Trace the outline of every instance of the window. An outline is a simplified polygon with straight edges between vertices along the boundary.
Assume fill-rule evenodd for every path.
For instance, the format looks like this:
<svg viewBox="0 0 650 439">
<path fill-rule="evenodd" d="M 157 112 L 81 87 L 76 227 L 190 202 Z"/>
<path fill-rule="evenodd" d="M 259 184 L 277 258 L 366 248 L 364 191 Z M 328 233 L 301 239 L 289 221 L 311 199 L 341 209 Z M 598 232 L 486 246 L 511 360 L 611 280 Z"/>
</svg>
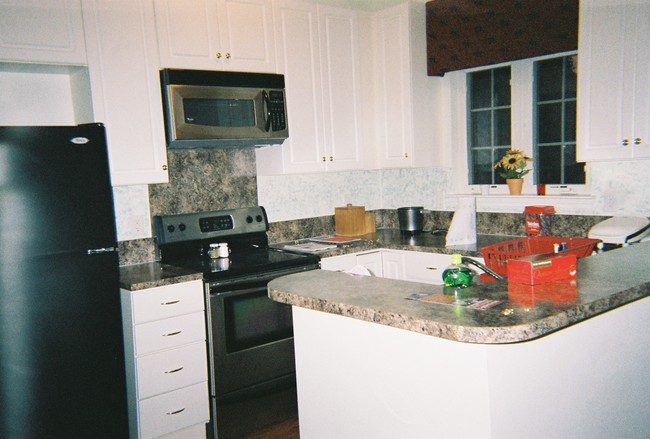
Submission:
<svg viewBox="0 0 650 439">
<path fill-rule="evenodd" d="M 468 74 L 468 127 L 470 184 L 492 184 L 505 183 L 504 179 L 497 174 L 493 166 L 511 145 L 511 93 L 510 89 L 511 71 L 509 66 L 496 69 L 484 70 Z"/>
<path fill-rule="evenodd" d="M 535 62 L 534 67 L 535 84 L 534 105 L 534 150 L 533 155 L 537 172 L 537 182 L 547 184 L 585 184 L 584 163 L 576 162 L 576 131 L 577 81 L 575 65 L 575 56 L 564 56 Z"/>
<path fill-rule="evenodd" d="M 472 185 L 497 185 L 506 183 L 493 166 L 509 148 L 521 149 L 534 158 L 533 173 L 535 183 L 567 185 L 585 183 L 584 163 L 576 163 L 576 86 L 575 55 L 570 55 L 536 60 L 523 60 L 501 67 L 467 72 L 467 123 L 468 183 Z"/>
</svg>

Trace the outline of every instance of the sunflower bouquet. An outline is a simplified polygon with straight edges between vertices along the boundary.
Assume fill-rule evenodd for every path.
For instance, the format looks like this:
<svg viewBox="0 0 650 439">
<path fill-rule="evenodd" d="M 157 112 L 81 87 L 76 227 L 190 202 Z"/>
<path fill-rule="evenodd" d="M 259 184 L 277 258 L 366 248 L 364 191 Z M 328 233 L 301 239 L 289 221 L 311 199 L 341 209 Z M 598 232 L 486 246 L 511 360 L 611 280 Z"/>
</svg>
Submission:
<svg viewBox="0 0 650 439">
<path fill-rule="evenodd" d="M 532 170 L 526 168 L 527 162 L 532 161 L 532 157 L 526 156 L 522 150 L 512 149 L 507 151 L 505 155 L 495 164 L 495 169 L 501 167 L 505 171 L 499 173 L 504 179 L 520 179 Z"/>
</svg>

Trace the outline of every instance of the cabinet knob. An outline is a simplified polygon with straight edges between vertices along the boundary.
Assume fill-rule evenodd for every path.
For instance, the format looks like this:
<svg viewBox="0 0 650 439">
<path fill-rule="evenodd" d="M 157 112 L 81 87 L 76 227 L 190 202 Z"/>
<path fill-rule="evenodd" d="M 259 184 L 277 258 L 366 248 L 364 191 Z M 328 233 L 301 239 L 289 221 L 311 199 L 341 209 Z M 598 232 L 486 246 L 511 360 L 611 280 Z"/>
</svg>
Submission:
<svg viewBox="0 0 650 439">
<path fill-rule="evenodd" d="M 326 162 L 326 158 L 324 155 L 322 158 L 323 163 L 324 162 Z"/>
<path fill-rule="evenodd" d="M 230 59 L 231 58 L 231 54 L 230 53 L 226 53 L 225 56 L 226 59 Z"/>
<path fill-rule="evenodd" d="M 622 142 L 623 147 L 624 146 L 628 146 L 629 144 L 630 143 L 628 139 L 624 139 Z"/>
<path fill-rule="evenodd" d="M 406 152 L 404 155 L 405 158 L 408 158 L 409 156 L 410 155 Z"/>
<path fill-rule="evenodd" d="M 168 169 L 168 168 L 167 164 L 163 164 L 162 166 L 162 170 L 165 171 L 169 170 Z"/>
<path fill-rule="evenodd" d="M 330 162 L 334 161 L 333 160 L 333 156 L 330 156 L 329 159 Z"/>
<path fill-rule="evenodd" d="M 634 143 L 636 145 L 640 145 L 642 142 L 642 138 L 635 138 Z"/>
<path fill-rule="evenodd" d="M 221 52 L 217 52 L 215 56 L 216 56 L 217 59 L 220 59 L 222 56 Z"/>
</svg>

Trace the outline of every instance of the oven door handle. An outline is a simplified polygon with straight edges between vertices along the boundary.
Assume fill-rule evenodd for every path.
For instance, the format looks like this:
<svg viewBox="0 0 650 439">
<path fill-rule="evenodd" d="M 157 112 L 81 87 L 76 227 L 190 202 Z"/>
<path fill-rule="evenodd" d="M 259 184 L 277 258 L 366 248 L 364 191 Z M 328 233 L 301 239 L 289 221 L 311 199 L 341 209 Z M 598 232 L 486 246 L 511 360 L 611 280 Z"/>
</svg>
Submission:
<svg viewBox="0 0 650 439">
<path fill-rule="evenodd" d="M 261 286 L 242 289 L 233 290 L 216 292 L 211 292 L 210 295 L 222 298 L 227 298 L 246 295 L 250 294 L 252 292 L 258 291 L 263 288 L 265 288 L 262 284 Z"/>
<path fill-rule="evenodd" d="M 241 293 L 240 286 L 248 287 L 248 286 L 259 288 L 263 287 L 270 281 L 279 277 L 320 268 L 317 262 L 316 264 L 307 265 L 300 267 L 294 267 L 284 270 L 254 274 L 243 277 L 219 281 L 215 281 L 209 282 L 209 284 L 211 295 L 215 295 L 235 293 Z M 222 290 L 215 292 L 211 292 L 215 289 Z M 249 287 L 244 289 L 250 291 Z"/>
</svg>

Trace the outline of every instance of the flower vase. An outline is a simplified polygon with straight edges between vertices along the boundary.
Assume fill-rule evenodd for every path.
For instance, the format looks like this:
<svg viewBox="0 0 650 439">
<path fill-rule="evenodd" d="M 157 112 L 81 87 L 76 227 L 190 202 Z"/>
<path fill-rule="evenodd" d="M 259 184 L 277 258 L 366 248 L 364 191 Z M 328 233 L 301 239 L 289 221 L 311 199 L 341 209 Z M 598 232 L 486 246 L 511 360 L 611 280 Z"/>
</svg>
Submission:
<svg viewBox="0 0 650 439">
<path fill-rule="evenodd" d="M 523 178 L 520 178 L 516 179 L 506 179 L 506 183 L 508 184 L 509 190 L 511 195 L 521 195 L 522 191 L 523 182 Z"/>
</svg>

